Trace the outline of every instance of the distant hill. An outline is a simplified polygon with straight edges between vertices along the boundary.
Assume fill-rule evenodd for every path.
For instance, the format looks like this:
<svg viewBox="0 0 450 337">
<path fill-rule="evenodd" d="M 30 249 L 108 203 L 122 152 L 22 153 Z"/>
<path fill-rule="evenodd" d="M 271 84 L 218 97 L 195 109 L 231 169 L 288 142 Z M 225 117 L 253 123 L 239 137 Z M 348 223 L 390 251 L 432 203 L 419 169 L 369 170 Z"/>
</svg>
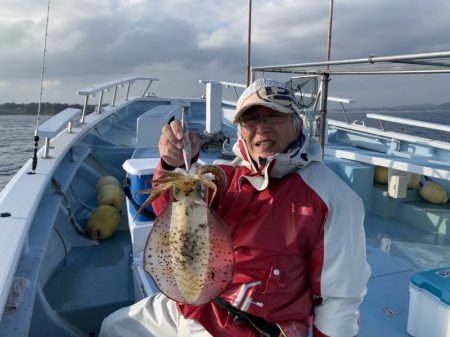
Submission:
<svg viewBox="0 0 450 337">
<path fill-rule="evenodd" d="M 4 103 L 0 105 L 0 115 L 37 115 L 38 109 L 38 103 L 26 103 L 22 104 L 12 103 Z M 58 113 L 67 108 L 75 108 L 82 109 L 82 105 L 78 104 L 50 103 L 41 103 L 41 109 L 40 113 L 43 115 L 54 115 Z M 93 106 L 89 106 L 88 112 L 93 111 Z"/>
<path fill-rule="evenodd" d="M 447 110 L 450 110 L 450 102 L 446 102 L 448 103 L 445 103 L 438 105 L 439 108 L 445 110 L 443 109 Z"/>
</svg>

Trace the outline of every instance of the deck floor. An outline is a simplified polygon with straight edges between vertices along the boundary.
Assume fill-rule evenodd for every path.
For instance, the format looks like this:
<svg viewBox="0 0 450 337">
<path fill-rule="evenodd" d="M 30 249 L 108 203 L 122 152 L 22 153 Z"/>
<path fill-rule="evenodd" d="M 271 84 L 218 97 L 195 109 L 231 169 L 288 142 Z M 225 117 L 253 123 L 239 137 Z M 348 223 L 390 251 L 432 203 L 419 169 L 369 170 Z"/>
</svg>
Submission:
<svg viewBox="0 0 450 337">
<path fill-rule="evenodd" d="M 450 241 L 448 237 L 439 233 L 431 233 L 399 221 L 393 218 L 384 218 L 367 212 L 365 225 L 367 241 L 367 258 L 372 270 L 372 274 L 368 284 L 368 292 L 361 306 L 361 325 L 358 337 L 375 337 L 384 336 L 403 337 L 410 336 L 407 332 L 407 324 L 409 304 L 409 286 L 410 278 L 418 272 L 439 267 L 450 266 Z"/>
<path fill-rule="evenodd" d="M 134 291 L 131 267 L 130 235 L 128 231 L 119 231 L 107 240 L 101 241 L 98 246 L 93 246 L 72 248 L 67 254 L 66 263 L 57 270 L 46 285 L 44 291 L 50 304 L 57 312 L 79 328 L 87 333 L 93 332 L 98 333 L 103 318 L 115 310 L 130 305 L 134 302 Z"/>
</svg>

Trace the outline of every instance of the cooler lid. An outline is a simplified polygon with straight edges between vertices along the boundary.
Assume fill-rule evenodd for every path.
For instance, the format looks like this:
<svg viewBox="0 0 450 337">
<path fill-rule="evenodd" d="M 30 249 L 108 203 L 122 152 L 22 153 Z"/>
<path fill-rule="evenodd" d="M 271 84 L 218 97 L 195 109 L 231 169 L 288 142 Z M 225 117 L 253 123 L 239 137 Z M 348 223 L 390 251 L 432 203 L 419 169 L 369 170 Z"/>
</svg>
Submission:
<svg viewBox="0 0 450 337">
<path fill-rule="evenodd" d="M 418 273 L 411 278 L 411 283 L 418 288 L 422 289 L 427 292 L 440 299 L 444 304 L 450 305 L 450 267 L 446 267 L 444 268 L 436 269 L 422 272 Z"/>
<path fill-rule="evenodd" d="M 153 173 L 160 160 L 159 158 L 137 158 L 131 159 L 126 160 L 122 166 L 125 171 L 130 174 L 138 176 L 145 175 L 149 175 Z"/>
</svg>

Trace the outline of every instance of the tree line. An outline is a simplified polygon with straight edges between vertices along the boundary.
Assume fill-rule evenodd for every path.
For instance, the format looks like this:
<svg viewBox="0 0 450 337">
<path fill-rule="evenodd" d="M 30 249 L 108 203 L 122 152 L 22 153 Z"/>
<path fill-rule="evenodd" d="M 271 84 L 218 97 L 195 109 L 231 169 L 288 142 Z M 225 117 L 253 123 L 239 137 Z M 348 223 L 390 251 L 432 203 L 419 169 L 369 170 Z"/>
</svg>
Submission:
<svg viewBox="0 0 450 337">
<path fill-rule="evenodd" d="M 38 109 L 38 103 L 4 103 L 0 105 L 0 115 L 37 115 Z M 52 103 L 44 102 L 46 103 L 41 103 L 41 108 L 40 113 L 43 115 L 54 115 L 58 113 L 67 108 L 75 108 L 82 109 L 82 105 L 78 104 Z M 89 106 L 88 112 L 93 111 L 93 106 Z"/>
</svg>

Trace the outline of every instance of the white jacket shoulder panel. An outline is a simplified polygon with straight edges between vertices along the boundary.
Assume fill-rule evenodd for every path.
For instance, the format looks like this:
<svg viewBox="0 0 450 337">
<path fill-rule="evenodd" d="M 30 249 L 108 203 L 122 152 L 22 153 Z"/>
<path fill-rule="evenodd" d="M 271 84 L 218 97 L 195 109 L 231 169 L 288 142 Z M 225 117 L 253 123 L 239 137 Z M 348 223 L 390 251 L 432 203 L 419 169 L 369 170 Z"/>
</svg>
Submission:
<svg viewBox="0 0 450 337">
<path fill-rule="evenodd" d="M 299 173 L 304 181 L 315 191 L 328 207 L 328 214 L 324 230 L 324 253 L 321 289 L 323 296 L 330 296 L 359 297 L 369 275 L 366 259 L 364 223 L 364 207 L 361 199 L 343 180 L 324 164 L 314 162 L 300 170 Z M 351 274 L 356 277 L 347 277 Z"/>
<path fill-rule="evenodd" d="M 320 282 L 322 305 L 316 306 L 314 324 L 321 331 L 330 336 L 355 336 L 358 330 L 359 306 L 366 291 L 366 285 L 370 275 L 370 269 L 366 259 L 365 235 L 364 228 L 364 207 L 361 199 L 351 188 L 330 169 L 323 164 L 315 162 L 301 169 L 299 173 L 303 180 L 315 191 L 328 207 L 328 215 L 324 226 L 323 249 L 323 265 Z"/>
</svg>

